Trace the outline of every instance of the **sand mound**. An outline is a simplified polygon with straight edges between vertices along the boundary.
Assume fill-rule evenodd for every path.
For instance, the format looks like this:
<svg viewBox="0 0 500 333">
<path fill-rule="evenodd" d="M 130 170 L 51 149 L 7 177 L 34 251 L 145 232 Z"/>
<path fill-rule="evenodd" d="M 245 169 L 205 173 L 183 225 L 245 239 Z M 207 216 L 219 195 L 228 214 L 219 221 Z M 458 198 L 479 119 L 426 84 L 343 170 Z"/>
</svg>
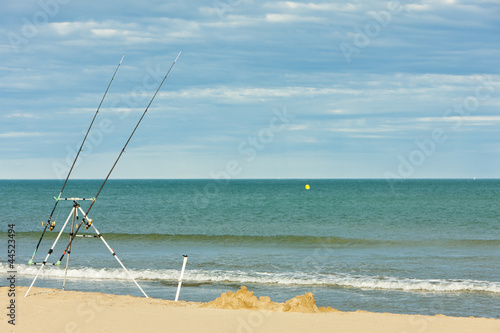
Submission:
<svg viewBox="0 0 500 333">
<path fill-rule="evenodd" d="M 254 292 L 248 291 L 246 287 L 242 286 L 239 290 L 234 293 L 231 290 L 226 293 L 222 293 L 220 297 L 210 302 L 203 304 L 201 307 L 221 309 L 241 309 L 266 310 L 284 312 L 303 312 L 310 313 L 336 311 L 335 309 L 329 308 L 317 308 L 313 293 L 308 292 L 303 295 L 297 296 L 283 303 L 276 303 L 271 301 L 270 297 L 265 296 L 257 298 L 254 294 Z"/>
<path fill-rule="evenodd" d="M 311 292 L 306 292 L 305 294 L 300 296 L 296 296 L 293 298 L 285 302 L 285 307 L 283 311 L 288 312 L 302 312 L 313 313 L 318 312 L 318 308 L 315 302 L 314 296 Z"/>
</svg>

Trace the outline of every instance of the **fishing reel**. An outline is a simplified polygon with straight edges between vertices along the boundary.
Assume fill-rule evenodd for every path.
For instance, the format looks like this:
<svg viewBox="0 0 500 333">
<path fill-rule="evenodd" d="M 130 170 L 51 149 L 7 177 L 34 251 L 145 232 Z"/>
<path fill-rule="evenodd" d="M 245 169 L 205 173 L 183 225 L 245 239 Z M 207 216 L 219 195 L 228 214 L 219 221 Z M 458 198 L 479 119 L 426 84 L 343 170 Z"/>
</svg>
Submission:
<svg viewBox="0 0 500 333">
<path fill-rule="evenodd" d="M 87 219 L 85 222 L 85 229 L 88 230 L 88 228 L 92 225 L 93 221 L 92 219 Z"/>
<path fill-rule="evenodd" d="M 53 231 L 56 225 L 56 221 L 52 221 L 45 223 L 42 220 L 42 226 L 45 226 L 47 224 L 48 227 L 50 231 Z"/>
</svg>

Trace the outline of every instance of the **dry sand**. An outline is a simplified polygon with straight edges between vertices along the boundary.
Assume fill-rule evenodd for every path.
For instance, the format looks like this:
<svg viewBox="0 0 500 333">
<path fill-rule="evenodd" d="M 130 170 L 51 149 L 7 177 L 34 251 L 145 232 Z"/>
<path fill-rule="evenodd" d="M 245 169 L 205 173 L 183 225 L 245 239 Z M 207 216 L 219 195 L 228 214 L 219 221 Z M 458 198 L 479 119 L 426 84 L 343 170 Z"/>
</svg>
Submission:
<svg viewBox="0 0 500 333">
<path fill-rule="evenodd" d="M 16 287 L 16 326 L 8 324 L 8 309 L 9 303 L 8 288 L 0 288 L 0 303 L 4 313 L 0 318 L 0 332 L 132 332 L 199 332 L 216 333 L 233 332 L 237 333 L 264 332 L 309 332 L 314 333 L 329 332 L 427 332 L 452 333 L 463 332 L 500 333 L 500 320 L 479 318 L 458 318 L 439 315 L 435 316 L 405 315 L 374 313 L 361 311 L 353 312 L 343 312 L 330 308 L 318 308 L 315 304 L 313 295 L 309 293 L 294 298 L 284 303 L 273 303 L 268 296 L 258 298 L 244 287 L 235 293 L 229 291 L 210 303 L 181 302 L 84 292 L 64 291 L 53 289 L 33 288 L 28 297 L 24 298 L 27 288 Z"/>
</svg>

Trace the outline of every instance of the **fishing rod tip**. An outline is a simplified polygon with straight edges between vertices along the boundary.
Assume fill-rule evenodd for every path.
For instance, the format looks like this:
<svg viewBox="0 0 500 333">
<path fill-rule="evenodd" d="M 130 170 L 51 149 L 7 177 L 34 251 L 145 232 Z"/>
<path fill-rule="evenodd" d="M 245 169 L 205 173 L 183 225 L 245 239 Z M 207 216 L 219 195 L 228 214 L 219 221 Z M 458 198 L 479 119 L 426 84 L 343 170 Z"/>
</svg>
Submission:
<svg viewBox="0 0 500 333">
<path fill-rule="evenodd" d="M 177 62 L 178 59 L 182 52 L 182 49 L 178 54 L 174 61 L 174 63 Z"/>
</svg>

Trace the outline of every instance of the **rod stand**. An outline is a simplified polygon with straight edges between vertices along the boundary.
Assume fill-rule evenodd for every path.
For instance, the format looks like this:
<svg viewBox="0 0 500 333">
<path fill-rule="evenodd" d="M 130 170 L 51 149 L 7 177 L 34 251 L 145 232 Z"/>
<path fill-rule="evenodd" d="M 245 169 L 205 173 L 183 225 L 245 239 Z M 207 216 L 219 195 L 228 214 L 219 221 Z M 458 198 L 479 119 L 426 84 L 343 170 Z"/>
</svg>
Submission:
<svg viewBox="0 0 500 333">
<path fill-rule="evenodd" d="M 73 205 L 72 209 L 59 233 L 47 254 L 29 288 L 24 297 L 28 295 L 35 282 L 45 265 L 47 265 L 47 261 L 51 254 L 68 223 L 71 218 L 72 220 L 72 225 L 70 233 L 70 241 L 67 248 L 67 253 L 68 255 L 66 263 L 65 274 L 62 290 L 65 290 L 65 285 L 69 263 L 72 242 L 81 225 L 85 222 L 85 229 L 92 227 L 96 234 L 95 238 L 100 238 L 108 249 L 135 284 L 140 290 L 146 298 L 149 298 L 120 260 L 112 248 L 111 248 L 102 235 L 97 229 L 92 219 L 89 218 L 79 205 L 77 201 L 78 198 L 71 198 L 73 201 Z M 63 255 L 54 265 L 59 266 L 65 253 Z M 82 217 L 81 222 L 76 223 L 79 219 L 78 212 L 80 212 Z M 87 235 L 77 235 L 84 237 L 91 237 Z M 78 224 L 76 231 L 74 229 L 77 224 Z M 39 263 L 31 263 L 35 265 Z"/>
</svg>

